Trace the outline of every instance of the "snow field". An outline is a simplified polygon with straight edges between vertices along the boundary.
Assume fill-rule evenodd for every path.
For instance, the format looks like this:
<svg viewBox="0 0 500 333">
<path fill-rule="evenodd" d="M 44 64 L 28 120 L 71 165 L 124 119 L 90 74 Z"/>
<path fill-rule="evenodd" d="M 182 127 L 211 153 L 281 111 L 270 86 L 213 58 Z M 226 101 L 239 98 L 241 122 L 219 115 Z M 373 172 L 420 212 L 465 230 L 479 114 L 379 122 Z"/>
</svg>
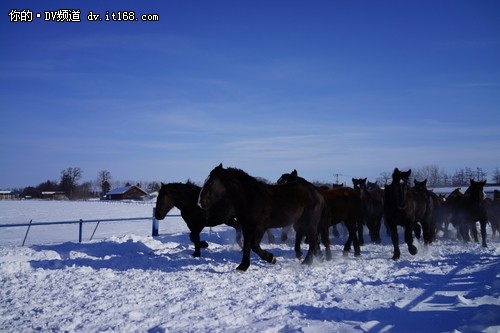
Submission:
<svg viewBox="0 0 500 333">
<path fill-rule="evenodd" d="M 241 253 L 234 241 L 234 229 L 224 226 L 204 230 L 201 237 L 211 245 L 202 251 L 202 258 L 191 257 L 194 248 L 190 241 L 187 228 L 181 218 L 168 218 L 160 222 L 160 237 L 151 237 L 151 223 L 133 222 L 122 224 L 109 223 L 105 228 L 99 229 L 94 240 L 81 243 L 67 240 L 77 237 L 76 231 L 66 229 L 72 226 L 32 227 L 26 247 L 11 242 L 3 231 L 16 228 L 0 228 L 0 332 L 68 331 L 91 332 L 416 332 L 500 332 L 500 238 L 489 239 L 489 247 L 485 249 L 474 243 L 464 244 L 453 239 L 442 238 L 428 248 L 418 242 L 419 253 L 415 256 L 408 254 L 405 244 L 401 244 L 402 260 L 395 262 L 391 260 L 392 248 L 389 238 L 384 237 L 382 245 L 368 244 L 363 246 L 361 258 L 341 256 L 344 238 L 332 239 L 334 257 L 332 261 L 314 262 L 312 266 L 304 266 L 294 257 L 293 238 L 285 244 L 268 244 L 266 238 L 262 246 L 277 256 L 277 263 L 272 266 L 252 254 L 250 269 L 245 274 L 235 270 L 241 259 Z M 43 213 L 50 220 L 70 220 L 69 215 L 104 214 L 85 218 L 149 216 L 153 207 L 69 202 L 63 208 L 35 203 L 31 210 L 47 208 L 52 211 Z M 6 212 L 21 207 L 0 202 L 0 223 L 11 223 L 16 212 Z"/>
</svg>

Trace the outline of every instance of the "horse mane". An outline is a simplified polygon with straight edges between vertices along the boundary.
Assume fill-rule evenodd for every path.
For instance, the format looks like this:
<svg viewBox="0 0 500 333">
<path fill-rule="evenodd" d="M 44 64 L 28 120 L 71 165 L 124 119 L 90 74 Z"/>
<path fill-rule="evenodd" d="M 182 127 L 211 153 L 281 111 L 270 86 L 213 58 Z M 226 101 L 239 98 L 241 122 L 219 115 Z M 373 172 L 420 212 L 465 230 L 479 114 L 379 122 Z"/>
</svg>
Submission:
<svg viewBox="0 0 500 333">
<path fill-rule="evenodd" d="M 200 191 L 200 187 L 194 183 L 189 180 L 185 183 L 179 182 L 175 182 L 164 184 L 162 182 L 161 186 L 160 191 L 167 188 L 167 185 L 171 192 L 172 191 L 178 193 L 178 192 L 182 192 L 189 191 L 190 193 L 194 192 L 198 192 Z"/>
<path fill-rule="evenodd" d="M 268 189 L 269 185 L 265 183 L 250 175 L 241 169 L 236 168 L 232 167 L 222 168 L 221 166 L 216 168 L 211 172 L 216 172 L 216 175 L 224 181 L 229 183 L 235 186 L 248 188 L 246 187 L 254 188 L 258 192 L 265 195 L 269 194 Z"/>
<path fill-rule="evenodd" d="M 190 188 L 194 188 L 198 189 L 201 187 L 199 186 L 189 179 L 188 179 L 185 184 L 186 185 L 190 187 Z"/>
</svg>

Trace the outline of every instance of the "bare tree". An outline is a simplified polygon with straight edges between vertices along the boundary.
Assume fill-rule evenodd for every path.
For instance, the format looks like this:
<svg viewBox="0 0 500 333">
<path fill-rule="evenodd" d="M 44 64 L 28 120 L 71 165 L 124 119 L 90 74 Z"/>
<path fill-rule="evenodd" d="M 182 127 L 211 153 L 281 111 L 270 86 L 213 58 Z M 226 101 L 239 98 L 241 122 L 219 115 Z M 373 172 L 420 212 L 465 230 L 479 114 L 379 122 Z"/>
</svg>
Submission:
<svg viewBox="0 0 500 333">
<path fill-rule="evenodd" d="M 388 183 L 392 178 L 392 174 L 389 172 L 384 172 L 380 174 L 380 178 L 379 176 L 376 181 L 380 186 L 384 186 L 388 184 Z"/>
<path fill-rule="evenodd" d="M 452 185 L 455 186 L 460 186 L 467 185 L 468 183 L 466 172 L 465 173 L 464 169 L 459 169 L 458 171 L 457 169 L 452 177 Z"/>
<path fill-rule="evenodd" d="M 493 172 L 492 174 L 492 178 L 491 179 L 494 183 L 499 184 L 500 182 L 500 168 L 496 167 Z"/>
<path fill-rule="evenodd" d="M 66 169 L 61 171 L 61 176 L 60 187 L 62 191 L 64 191 L 69 198 L 72 198 L 74 189 L 76 188 L 77 184 L 77 182 L 81 179 L 83 172 L 81 168 L 77 167 L 70 167 Z"/>
<path fill-rule="evenodd" d="M 111 187 L 111 186 L 110 182 L 112 178 L 111 173 L 107 170 L 101 170 L 98 174 L 97 183 L 99 186 L 101 190 L 101 196 L 103 196 L 108 192 L 110 191 Z"/>
<path fill-rule="evenodd" d="M 444 172 L 436 165 L 428 165 L 423 167 L 415 169 L 414 173 L 413 171 L 414 178 L 420 181 L 427 179 L 427 186 L 431 187 L 442 186 L 442 180 Z"/>
</svg>

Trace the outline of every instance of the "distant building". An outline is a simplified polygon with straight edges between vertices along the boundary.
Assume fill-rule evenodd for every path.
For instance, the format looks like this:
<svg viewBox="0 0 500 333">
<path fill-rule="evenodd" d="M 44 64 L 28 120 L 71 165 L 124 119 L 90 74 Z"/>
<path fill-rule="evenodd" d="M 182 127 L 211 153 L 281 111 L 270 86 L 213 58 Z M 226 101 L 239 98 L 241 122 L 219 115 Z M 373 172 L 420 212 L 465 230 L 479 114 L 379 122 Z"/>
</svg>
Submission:
<svg viewBox="0 0 500 333">
<path fill-rule="evenodd" d="M 137 186 L 131 185 L 133 186 L 128 186 L 120 187 L 113 189 L 106 194 L 106 199 L 109 200 L 144 200 L 148 198 L 148 193 L 143 190 Z"/>
<path fill-rule="evenodd" d="M 19 192 L 15 191 L 7 190 L 3 190 L 1 191 L 0 192 L 0 200 L 7 200 L 18 199 L 19 197 Z"/>
<path fill-rule="evenodd" d="M 41 198 L 43 199 L 54 200 L 68 200 L 68 198 L 63 191 L 43 191 L 41 194 Z"/>
</svg>

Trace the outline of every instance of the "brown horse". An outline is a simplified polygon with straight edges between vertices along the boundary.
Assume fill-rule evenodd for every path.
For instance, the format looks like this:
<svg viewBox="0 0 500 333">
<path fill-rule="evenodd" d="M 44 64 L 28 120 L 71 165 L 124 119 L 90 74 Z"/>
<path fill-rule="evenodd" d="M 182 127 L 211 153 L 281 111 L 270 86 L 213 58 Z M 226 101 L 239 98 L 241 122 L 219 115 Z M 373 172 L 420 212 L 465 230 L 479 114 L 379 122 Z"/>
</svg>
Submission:
<svg viewBox="0 0 500 333">
<path fill-rule="evenodd" d="M 365 225 L 368 227 L 371 240 L 375 243 L 380 244 L 381 242 L 380 232 L 382 219 L 384 210 L 384 205 L 383 190 L 378 187 L 373 187 L 370 191 L 367 187 L 367 178 L 361 179 L 352 178 L 353 186 L 360 197 L 362 202 L 362 210 L 361 214 Z"/>
<path fill-rule="evenodd" d="M 413 230 L 418 238 L 420 238 L 421 228 L 418 224 L 419 221 L 424 231 L 424 240 L 426 244 L 431 243 L 434 237 L 432 224 L 433 212 L 433 200 L 429 198 L 427 190 L 423 191 L 419 189 L 414 190 L 410 188 L 409 182 L 409 178 L 411 174 L 411 169 L 405 172 L 400 172 L 397 167 L 392 174 L 392 183 L 385 187 L 384 211 L 386 222 L 390 229 L 394 251 L 392 259 L 397 261 L 400 257 L 399 240 L 397 228 L 398 225 L 405 227 L 405 241 L 408 247 L 408 251 L 413 255 L 417 254 L 418 250 L 413 244 Z"/>
<path fill-rule="evenodd" d="M 266 229 L 293 225 L 297 235 L 295 245 L 296 256 L 301 257 L 300 240 L 304 234 L 309 238 L 309 250 L 303 262 L 305 264 L 311 264 L 314 256 L 320 256 L 321 252 L 319 248 L 318 235 L 318 228 L 326 211 L 324 199 L 312 184 L 305 182 L 299 182 L 277 185 L 270 185 L 258 180 L 239 169 L 233 168 L 224 168 L 221 164 L 211 171 L 199 195 L 198 204 L 202 209 L 209 209 L 223 198 L 230 198 L 235 211 L 237 221 L 242 226 L 244 240 L 242 261 L 236 269 L 246 271 L 250 264 L 250 250 L 254 251 L 264 260 L 270 263 L 276 263 L 275 255 L 260 248 L 260 242 Z"/>
<path fill-rule="evenodd" d="M 469 240 L 469 232 L 472 232 L 475 241 L 478 242 L 478 236 L 475 224 L 479 220 L 481 229 L 482 243 L 483 247 L 487 247 L 486 236 L 486 225 L 488 221 L 488 213 L 486 207 L 484 189 L 485 181 L 481 182 L 477 182 L 472 179 L 470 181 L 470 185 L 463 195 L 448 196 L 447 201 L 451 208 L 452 212 L 452 222 L 457 228 L 462 238 L 465 242 Z"/>
<path fill-rule="evenodd" d="M 347 228 L 349 233 L 347 241 L 344 245 L 343 254 L 347 255 L 350 250 L 351 244 L 353 244 L 355 256 L 360 256 L 360 242 L 357 234 L 359 225 L 362 232 L 362 222 L 361 215 L 362 203 L 360 198 L 354 189 L 346 187 L 337 187 L 335 188 L 320 188 L 319 191 L 323 196 L 329 211 L 327 222 L 322 225 L 323 231 L 320 233 L 322 237 L 328 237 L 328 228 L 339 223 L 343 222 Z M 297 171 L 293 170 L 292 172 L 283 174 L 278 181 L 278 183 L 292 183 L 298 181 L 305 181 L 304 178 L 298 176 Z M 322 238 L 324 244 L 330 244 L 330 241 Z"/>
<path fill-rule="evenodd" d="M 194 257 L 199 257 L 201 254 L 201 248 L 208 248 L 208 242 L 200 240 L 200 234 L 203 229 L 208 226 L 210 227 L 222 224 L 227 224 L 235 228 L 237 233 L 237 243 L 241 237 L 241 228 L 235 219 L 234 209 L 226 203 L 222 202 L 218 205 L 214 205 L 210 210 L 206 211 L 197 206 L 197 202 L 201 187 L 190 182 L 184 183 L 177 183 L 161 184 L 155 210 L 155 218 L 159 220 L 163 220 L 168 212 L 175 206 L 180 210 L 182 218 L 186 223 L 190 231 L 189 237 L 195 246 Z"/>
</svg>

